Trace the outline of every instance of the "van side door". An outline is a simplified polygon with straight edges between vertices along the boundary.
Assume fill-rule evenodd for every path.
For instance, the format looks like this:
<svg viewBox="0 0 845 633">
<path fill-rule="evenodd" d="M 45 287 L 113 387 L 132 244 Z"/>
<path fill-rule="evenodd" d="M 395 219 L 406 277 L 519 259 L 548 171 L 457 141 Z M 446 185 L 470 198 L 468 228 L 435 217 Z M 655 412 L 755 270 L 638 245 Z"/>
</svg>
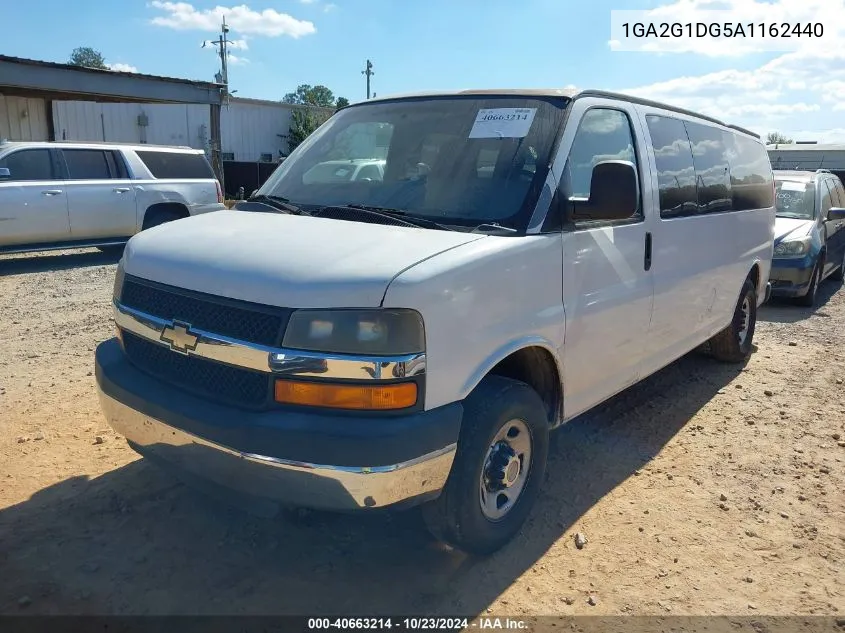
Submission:
<svg viewBox="0 0 845 633">
<path fill-rule="evenodd" d="M 563 292 L 566 324 L 563 357 L 566 418 L 577 415 L 638 381 L 651 317 L 653 289 L 648 252 L 650 236 L 647 232 L 642 192 L 650 189 L 649 172 L 638 141 L 640 135 L 635 112 L 632 105 L 620 101 L 595 98 L 581 98 L 572 103 L 569 121 L 577 123 L 560 180 L 559 196 L 563 226 Z M 629 219 L 610 221 L 594 221 L 580 218 L 572 199 L 589 198 L 593 166 L 604 160 L 623 160 L 632 162 L 637 169 L 640 193 L 637 211 Z M 564 134 L 560 150 L 566 151 L 569 134 Z"/>
<path fill-rule="evenodd" d="M 67 196 L 58 167 L 56 153 L 45 147 L 19 149 L 4 156 L 0 161 L 0 167 L 8 171 L 8 176 L 0 177 L 0 249 L 20 246 L 68 241 L 70 237 Z"/>
<path fill-rule="evenodd" d="M 94 148 L 90 149 L 62 148 L 61 153 L 65 164 L 71 232 L 74 240 L 90 240 L 129 237 L 135 233 L 137 226 L 135 192 L 119 152 L 112 150 Z"/>
<path fill-rule="evenodd" d="M 833 259 L 834 266 L 838 261 L 841 265 L 845 265 L 845 236 L 845 221 L 841 220 L 837 225 L 835 237 L 838 259 Z M 845 187 L 838 176 L 831 181 L 839 201 L 839 207 L 845 207 Z"/>
<path fill-rule="evenodd" d="M 649 147 L 658 179 L 654 241 L 654 310 L 649 337 L 648 372 L 656 371 L 692 350 L 728 323 L 735 307 L 742 280 L 751 266 L 740 272 L 746 264 L 736 234 L 739 226 L 733 207 L 728 152 L 721 129 L 685 119 L 672 112 L 648 109 L 644 114 L 644 123 L 649 136 Z M 751 240 L 759 238 L 758 232 L 752 232 Z"/>
<path fill-rule="evenodd" d="M 833 272 L 843 262 L 843 249 L 845 249 L 845 232 L 843 228 L 845 221 L 838 218 L 828 219 L 828 213 L 831 208 L 841 208 L 845 205 L 845 201 L 840 201 L 839 192 L 836 186 L 837 181 L 832 178 L 825 178 L 820 182 L 822 202 L 820 209 L 820 221 L 824 228 L 826 248 L 826 254 L 823 277 Z"/>
</svg>

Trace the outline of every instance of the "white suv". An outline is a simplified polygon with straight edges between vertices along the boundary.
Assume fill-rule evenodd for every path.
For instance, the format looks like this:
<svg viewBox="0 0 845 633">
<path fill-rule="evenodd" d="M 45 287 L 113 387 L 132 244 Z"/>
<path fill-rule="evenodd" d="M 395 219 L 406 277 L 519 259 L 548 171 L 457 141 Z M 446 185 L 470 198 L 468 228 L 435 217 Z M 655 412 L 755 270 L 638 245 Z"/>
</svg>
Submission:
<svg viewBox="0 0 845 633">
<path fill-rule="evenodd" d="M 44 142 L 0 142 L 0 253 L 63 249 L 67 248 L 120 246 L 138 231 L 169 221 L 225 208 L 221 187 L 202 151 L 192 148 L 92 143 Z"/>
</svg>

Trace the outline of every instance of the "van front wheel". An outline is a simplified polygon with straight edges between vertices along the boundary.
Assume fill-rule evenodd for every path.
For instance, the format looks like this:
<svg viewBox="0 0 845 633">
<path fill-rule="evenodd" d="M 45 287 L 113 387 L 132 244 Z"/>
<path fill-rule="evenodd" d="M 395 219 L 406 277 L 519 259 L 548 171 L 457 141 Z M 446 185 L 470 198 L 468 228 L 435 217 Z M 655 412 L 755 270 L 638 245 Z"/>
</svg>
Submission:
<svg viewBox="0 0 845 633">
<path fill-rule="evenodd" d="M 487 376 L 464 401 L 464 415 L 456 455 L 448 481 L 439 498 L 423 506 L 423 515 L 429 529 L 437 539 L 470 554 L 489 554 L 499 549 L 514 537 L 525 521 L 537 497 L 544 477 L 549 443 L 549 428 L 545 406 L 539 395 L 525 383 L 498 376 Z"/>
<path fill-rule="evenodd" d="M 747 279 L 744 284 L 730 325 L 710 339 L 710 351 L 713 357 L 724 362 L 738 363 L 746 360 L 751 354 L 756 323 L 757 309 L 757 291 L 751 280 Z"/>
</svg>

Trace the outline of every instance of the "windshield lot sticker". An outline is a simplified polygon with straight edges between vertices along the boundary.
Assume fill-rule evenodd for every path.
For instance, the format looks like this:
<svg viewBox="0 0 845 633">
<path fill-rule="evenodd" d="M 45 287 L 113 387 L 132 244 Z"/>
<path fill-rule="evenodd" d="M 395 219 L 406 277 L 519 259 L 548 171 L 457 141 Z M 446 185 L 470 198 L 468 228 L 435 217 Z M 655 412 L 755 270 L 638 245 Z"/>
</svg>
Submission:
<svg viewBox="0 0 845 633">
<path fill-rule="evenodd" d="M 494 109 L 483 109 L 479 111 L 474 124 L 468 138 L 524 138 L 528 133 L 533 122 L 537 108 L 496 108 Z"/>
<path fill-rule="evenodd" d="M 805 192 L 805 184 L 798 182 L 784 181 L 781 185 L 781 191 L 788 191 Z"/>
</svg>

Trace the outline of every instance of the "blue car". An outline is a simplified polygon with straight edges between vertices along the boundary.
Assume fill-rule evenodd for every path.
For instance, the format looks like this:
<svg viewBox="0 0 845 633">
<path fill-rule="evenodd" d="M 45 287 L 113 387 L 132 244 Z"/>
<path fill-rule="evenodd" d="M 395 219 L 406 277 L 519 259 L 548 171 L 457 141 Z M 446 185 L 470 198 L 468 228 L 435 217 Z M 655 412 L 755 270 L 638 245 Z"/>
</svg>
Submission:
<svg viewBox="0 0 845 633">
<path fill-rule="evenodd" d="M 773 296 L 793 298 L 800 305 L 811 306 L 815 304 L 819 283 L 829 277 L 842 281 L 845 270 L 845 188 L 838 177 L 826 170 L 810 171 L 774 170 L 776 193 L 776 217 L 773 262 L 770 277 Z"/>
</svg>

